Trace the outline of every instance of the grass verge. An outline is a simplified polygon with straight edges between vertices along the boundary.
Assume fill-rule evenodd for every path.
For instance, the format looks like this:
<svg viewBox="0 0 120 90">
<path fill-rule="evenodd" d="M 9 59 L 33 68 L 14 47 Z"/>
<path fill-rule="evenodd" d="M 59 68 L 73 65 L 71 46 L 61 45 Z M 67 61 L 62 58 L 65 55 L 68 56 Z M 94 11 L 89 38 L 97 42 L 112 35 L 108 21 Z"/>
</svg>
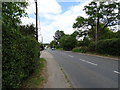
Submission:
<svg viewBox="0 0 120 90">
<path fill-rule="evenodd" d="M 118 60 L 120 59 L 120 56 L 115 56 L 107 54 L 102 54 L 94 52 L 87 52 L 86 54 L 96 55 L 101 56 L 102 56 L 115 59 Z"/>
<path fill-rule="evenodd" d="M 87 54 L 92 55 L 102 56 L 105 57 L 112 58 L 116 60 L 120 59 L 120 56 L 111 55 L 107 54 L 101 54 L 97 52 L 93 52 L 87 51 L 87 48 L 83 47 L 85 48 L 81 47 L 83 48 L 77 47 L 79 48 L 73 48 L 72 52 L 79 53 Z"/>
<path fill-rule="evenodd" d="M 42 74 L 46 64 L 46 60 L 44 58 L 40 58 L 39 62 L 38 63 L 38 68 L 34 71 L 36 72 L 25 81 L 23 83 L 22 88 L 42 88 L 44 80 L 45 80 L 44 76 Z"/>
</svg>

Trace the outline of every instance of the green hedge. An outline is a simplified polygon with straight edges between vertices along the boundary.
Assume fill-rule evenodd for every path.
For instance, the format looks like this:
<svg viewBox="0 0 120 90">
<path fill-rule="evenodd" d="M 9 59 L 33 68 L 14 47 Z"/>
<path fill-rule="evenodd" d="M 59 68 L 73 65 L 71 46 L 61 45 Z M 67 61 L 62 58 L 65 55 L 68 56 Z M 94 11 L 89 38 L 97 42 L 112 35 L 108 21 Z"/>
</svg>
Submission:
<svg viewBox="0 0 120 90">
<path fill-rule="evenodd" d="M 116 55 L 120 55 L 120 39 L 109 39 L 105 40 L 102 40 L 98 42 L 96 48 L 97 48 L 97 52 L 105 54 Z"/>
<path fill-rule="evenodd" d="M 22 35 L 18 32 L 17 32 L 14 30 L 3 30 L 3 32 L 2 36 L 3 40 L 2 47 L 3 47 L 2 52 L 2 60 L 3 58 L 2 63 L 2 85 L 3 87 L 1 88 L 18 88 L 20 87 L 23 80 L 24 80 L 34 72 L 37 67 L 37 61 L 39 60 L 40 50 L 39 43 L 35 40 L 30 37 L 27 37 Z"/>
<path fill-rule="evenodd" d="M 85 46 L 80 46 L 82 47 L 73 48 L 72 50 L 73 52 L 77 52 L 86 53 L 88 48 Z"/>
<path fill-rule="evenodd" d="M 98 41 L 95 45 L 95 43 L 91 43 L 89 46 L 89 51 L 93 51 L 103 54 L 116 55 L 120 55 L 120 38 L 115 38 L 117 39 L 110 39 L 102 40 Z M 96 48 L 96 49 L 95 50 L 95 48 Z"/>
</svg>

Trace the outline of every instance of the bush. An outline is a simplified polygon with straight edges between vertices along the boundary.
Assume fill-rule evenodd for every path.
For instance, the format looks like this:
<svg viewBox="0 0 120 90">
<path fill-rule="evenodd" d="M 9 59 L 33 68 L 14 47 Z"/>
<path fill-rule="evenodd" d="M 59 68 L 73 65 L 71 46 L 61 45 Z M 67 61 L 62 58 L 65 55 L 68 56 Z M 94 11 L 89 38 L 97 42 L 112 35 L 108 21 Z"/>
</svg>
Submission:
<svg viewBox="0 0 120 90">
<path fill-rule="evenodd" d="M 97 52 L 103 54 L 116 55 L 120 55 L 120 38 L 115 38 L 117 39 L 110 39 L 102 40 L 98 41 L 95 45 L 95 42 L 92 42 L 89 46 L 89 51 Z"/>
<path fill-rule="evenodd" d="M 39 60 L 40 50 L 39 43 L 35 40 L 30 37 L 27 37 L 22 35 L 18 32 L 15 31 L 17 30 L 3 30 L 3 34 L 2 35 L 3 41 L 2 46 L 3 44 L 2 55 L 2 83 L 3 89 L 8 88 L 18 88 L 20 87 L 23 80 L 24 80 L 34 72 L 37 67 L 37 61 Z"/>
<path fill-rule="evenodd" d="M 95 52 L 96 44 L 95 42 L 91 42 L 88 47 L 88 51 L 93 52 Z"/>
<path fill-rule="evenodd" d="M 73 48 L 72 51 L 75 52 L 80 52 L 80 48 L 78 46 L 77 48 Z"/>
<path fill-rule="evenodd" d="M 91 42 L 88 38 L 84 37 L 83 41 L 78 41 L 77 45 L 78 47 L 83 46 L 87 46 L 88 47 L 90 43 Z"/>
<path fill-rule="evenodd" d="M 73 48 L 72 50 L 73 52 L 77 52 L 86 53 L 88 48 L 86 46 L 82 46 L 82 47 Z"/>
<path fill-rule="evenodd" d="M 96 48 L 97 52 L 104 54 L 116 55 L 120 55 L 120 39 L 106 39 L 108 40 L 103 40 L 99 41 L 96 45 Z"/>
</svg>

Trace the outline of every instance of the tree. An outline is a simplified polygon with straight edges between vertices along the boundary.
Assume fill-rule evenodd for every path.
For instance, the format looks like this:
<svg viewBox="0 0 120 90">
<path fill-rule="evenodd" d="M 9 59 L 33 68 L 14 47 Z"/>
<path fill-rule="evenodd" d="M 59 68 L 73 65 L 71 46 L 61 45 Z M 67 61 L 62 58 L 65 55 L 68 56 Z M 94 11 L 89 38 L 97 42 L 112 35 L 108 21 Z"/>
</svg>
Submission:
<svg viewBox="0 0 120 90">
<path fill-rule="evenodd" d="M 71 50 L 76 46 L 77 42 L 76 38 L 75 38 L 70 35 L 65 35 L 60 39 L 60 43 L 61 47 L 65 50 Z"/>
<path fill-rule="evenodd" d="M 57 30 L 55 33 L 54 39 L 57 41 L 63 36 L 65 35 L 63 31 L 61 31 Z"/>
<path fill-rule="evenodd" d="M 64 31 L 57 30 L 55 33 L 55 36 L 53 36 L 54 38 L 56 48 L 60 48 L 59 42 L 60 43 L 59 41 L 61 38 L 62 37 L 65 35 Z"/>
<path fill-rule="evenodd" d="M 56 46 L 57 44 L 58 43 L 54 40 L 50 42 L 50 46 L 51 48 Z"/>
<path fill-rule="evenodd" d="M 2 89 L 6 89 L 5 90 L 9 88 L 11 89 L 14 88 L 20 88 L 23 81 L 27 79 L 36 69 L 38 65 L 37 65 L 39 58 L 40 53 L 39 44 L 36 40 L 28 36 L 22 35 L 20 32 L 18 27 L 19 27 L 21 20 L 20 22 L 20 17 L 24 16 L 26 15 L 25 10 L 26 6 L 27 8 L 27 3 L 25 2 L 14 2 L 16 3 L 8 2 L 3 2 L 2 5 L 2 43 L 2 71 L 3 69 L 2 76 Z"/>
<path fill-rule="evenodd" d="M 108 1 L 104 2 L 99 2 L 99 1 L 97 2 L 91 2 L 89 5 L 84 7 L 84 10 L 88 16 L 88 18 L 84 19 L 86 18 L 81 17 L 77 17 L 76 21 L 77 22 L 73 24 L 73 28 L 77 28 L 78 29 L 82 28 L 82 29 L 86 27 L 85 31 L 86 30 L 87 31 L 92 30 L 90 31 L 95 32 L 94 36 L 97 40 L 97 37 L 95 35 L 95 33 L 98 37 L 99 40 L 100 34 L 99 36 L 99 31 L 104 31 L 107 27 L 114 26 L 118 24 L 118 21 L 120 17 L 119 13 L 120 11 L 119 5 L 120 3 L 115 1 L 110 3 L 106 2 Z M 118 10 L 118 12 L 115 11 Z M 90 29 L 89 27 L 90 25 Z"/>
<path fill-rule="evenodd" d="M 120 38 L 120 31 L 117 31 L 116 34 L 116 38 Z"/>
<path fill-rule="evenodd" d="M 35 38 L 35 29 L 34 24 L 30 24 L 32 25 L 21 25 L 19 28 L 20 31 L 23 35 L 27 36 L 28 35 Z"/>
<path fill-rule="evenodd" d="M 4 28 L 7 27 L 5 28 L 9 27 L 10 28 L 8 29 L 13 28 L 15 29 L 19 26 L 17 25 L 21 23 L 20 18 L 20 17 L 27 16 L 27 13 L 25 13 L 25 9 L 28 4 L 27 2 L 15 2 L 17 3 L 11 2 L 2 2 L 2 24 Z"/>
<path fill-rule="evenodd" d="M 106 26 L 104 30 L 101 29 L 105 26 L 101 23 L 99 25 L 99 29 L 97 31 L 97 40 L 106 39 L 114 38 L 115 36 L 113 31 L 112 31 L 107 27 Z M 95 38 L 96 31 L 94 27 L 93 29 L 89 29 L 88 34 L 89 38 L 94 41 L 95 41 L 96 37 Z"/>
<path fill-rule="evenodd" d="M 105 27 L 117 25 L 118 21 L 119 13 L 114 11 L 117 10 L 119 11 L 119 7 L 118 9 L 119 3 L 115 2 L 116 1 L 109 3 L 108 1 L 104 2 L 98 2 L 100 1 L 96 2 L 91 2 L 87 7 L 86 5 L 84 9 L 86 13 L 89 17 L 89 18 L 94 20 L 95 22 L 96 20 L 97 28 L 99 28 L 99 24 L 102 23 L 104 24 L 104 27 L 102 28 L 104 31 Z"/>
</svg>

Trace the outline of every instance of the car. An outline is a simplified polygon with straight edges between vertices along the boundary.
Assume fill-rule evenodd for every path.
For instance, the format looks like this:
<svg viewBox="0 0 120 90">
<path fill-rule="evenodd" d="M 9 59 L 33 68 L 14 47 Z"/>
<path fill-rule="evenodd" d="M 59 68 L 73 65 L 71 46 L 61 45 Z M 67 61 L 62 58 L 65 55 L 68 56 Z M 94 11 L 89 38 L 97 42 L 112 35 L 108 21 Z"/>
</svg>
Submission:
<svg viewBox="0 0 120 90">
<path fill-rule="evenodd" d="M 55 50 L 55 48 L 50 48 L 53 50 Z"/>
</svg>

